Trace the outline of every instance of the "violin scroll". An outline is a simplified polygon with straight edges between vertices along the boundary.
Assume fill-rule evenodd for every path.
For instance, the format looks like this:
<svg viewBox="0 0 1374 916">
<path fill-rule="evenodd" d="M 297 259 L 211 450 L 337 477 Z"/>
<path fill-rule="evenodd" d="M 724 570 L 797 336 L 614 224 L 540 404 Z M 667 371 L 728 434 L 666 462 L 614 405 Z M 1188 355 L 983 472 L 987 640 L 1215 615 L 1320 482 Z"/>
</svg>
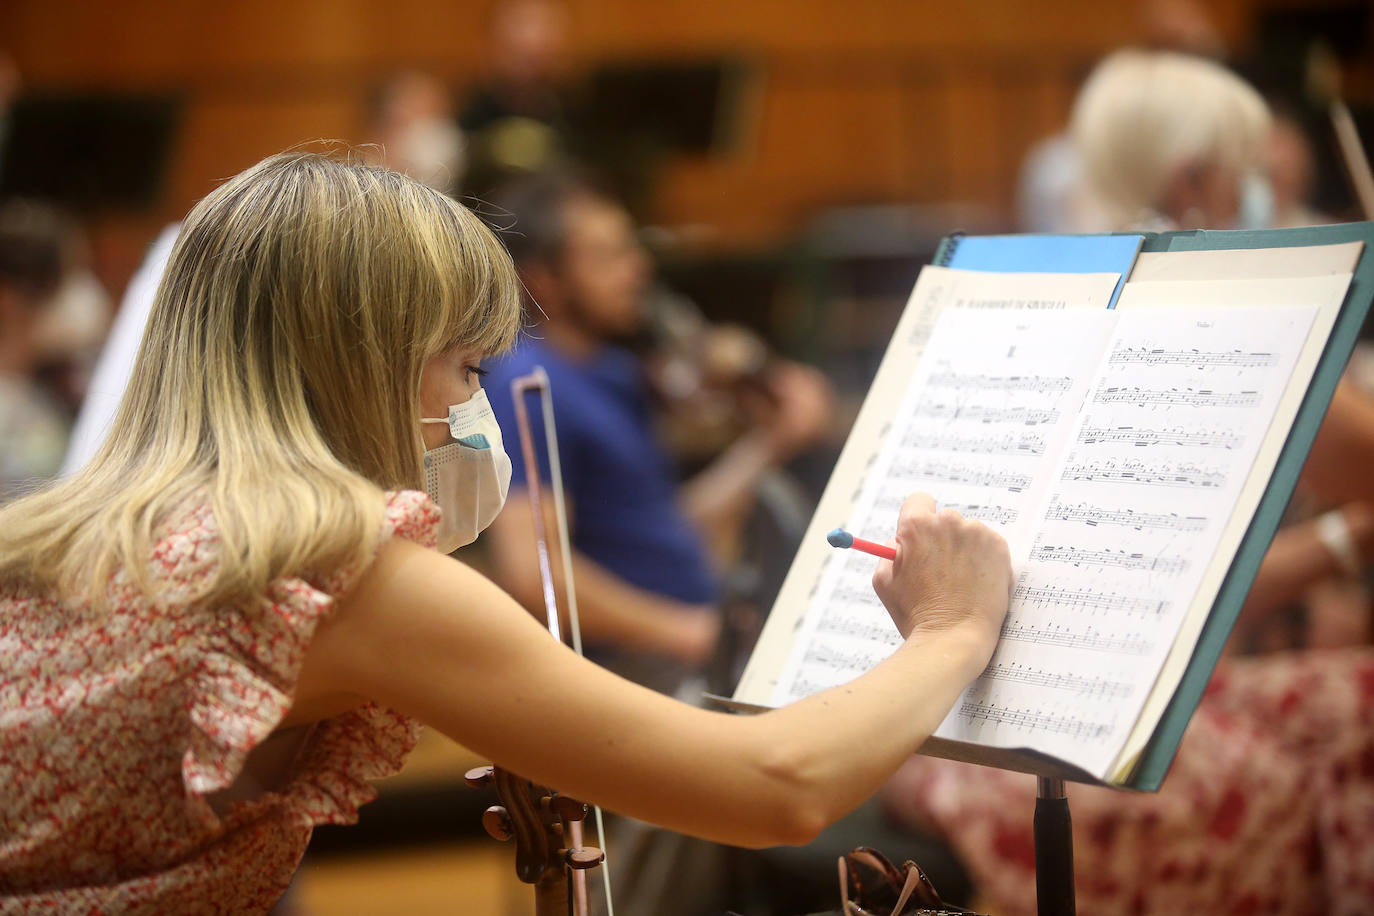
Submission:
<svg viewBox="0 0 1374 916">
<path fill-rule="evenodd" d="M 581 873 L 601 863 L 606 856 L 599 848 L 581 845 L 581 823 L 588 814 L 588 806 L 582 802 L 534 783 L 499 767 L 481 766 L 465 773 L 466 784 L 474 787 L 493 786 L 501 803 L 487 809 L 481 820 L 488 834 L 499 841 L 515 840 L 516 846 L 516 870 L 519 881 L 536 886 L 536 902 L 540 916 L 547 914 L 569 913 L 569 900 L 585 901 L 585 884 L 578 873 L 573 882 L 575 892 L 569 896 L 569 871 Z"/>
</svg>

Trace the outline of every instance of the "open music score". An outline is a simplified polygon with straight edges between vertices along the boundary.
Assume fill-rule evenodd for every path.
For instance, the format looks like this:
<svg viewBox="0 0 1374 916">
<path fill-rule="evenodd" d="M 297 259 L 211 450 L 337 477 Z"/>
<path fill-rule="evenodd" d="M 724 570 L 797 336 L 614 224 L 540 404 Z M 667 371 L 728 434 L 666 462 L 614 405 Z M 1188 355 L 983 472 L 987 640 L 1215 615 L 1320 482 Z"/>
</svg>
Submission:
<svg viewBox="0 0 1374 916">
<path fill-rule="evenodd" d="M 1263 322 L 1248 309 L 1017 313 L 989 323 L 986 312 L 946 310 L 930 331 L 926 349 L 861 484 L 847 529 L 878 542 L 890 538 L 902 500 L 915 489 L 932 492 L 940 503 L 999 529 L 1010 545 L 1016 576 L 1011 607 L 991 662 L 935 733 L 940 738 L 1041 751 L 1105 779 L 1139 713 L 1217 544 L 1311 326 L 1316 307 L 1265 309 Z M 775 706 L 851 679 L 890 654 L 901 641 L 871 587 L 872 559 L 826 560 L 773 697 Z"/>
</svg>

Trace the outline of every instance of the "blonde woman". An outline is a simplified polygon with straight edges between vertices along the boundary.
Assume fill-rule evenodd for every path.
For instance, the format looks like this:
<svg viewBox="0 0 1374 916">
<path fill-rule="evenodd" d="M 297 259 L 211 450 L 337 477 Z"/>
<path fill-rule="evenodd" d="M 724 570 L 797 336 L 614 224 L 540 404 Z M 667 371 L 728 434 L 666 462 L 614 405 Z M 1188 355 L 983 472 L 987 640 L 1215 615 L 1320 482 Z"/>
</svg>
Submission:
<svg viewBox="0 0 1374 916">
<path fill-rule="evenodd" d="M 753 719 L 689 708 L 612 676 L 554 643 L 514 601 L 476 572 L 440 553 L 476 536 L 503 499 L 504 452 L 479 385 L 481 359 L 510 345 L 520 322 L 513 266 L 495 238 L 458 204 L 398 174 L 304 153 L 268 159 L 216 189 L 189 214 L 176 243 L 128 389 L 107 442 L 83 471 L 0 512 L 0 785 L 0 885 L 7 910 L 265 911 L 284 889 L 316 823 L 350 821 L 371 792 L 365 781 L 398 768 L 422 720 L 510 769 L 626 814 L 741 846 L 802 842 L 868 796 L 926 738 L 989 656 L 1007 604 L 1010 572 L 1004 543 L 985 527 L 933 509 L 928 496 L 909 498 L 896 533 L 897 561 L 880 564 L 873 582 L 907 641 L 891 659 L 850 685 Z"/>
</svg>

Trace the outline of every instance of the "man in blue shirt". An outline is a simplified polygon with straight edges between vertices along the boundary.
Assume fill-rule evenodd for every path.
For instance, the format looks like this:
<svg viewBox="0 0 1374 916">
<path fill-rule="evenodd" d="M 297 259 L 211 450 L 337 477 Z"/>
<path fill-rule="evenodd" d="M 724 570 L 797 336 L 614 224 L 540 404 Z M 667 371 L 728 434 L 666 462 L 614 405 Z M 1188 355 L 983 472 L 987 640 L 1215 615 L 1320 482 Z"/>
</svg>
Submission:
<svg viewBox="0 0 1374 916">
<path fill-rule="evenodd" d="M 530 316 L 536 320 L 511 355 L 490 362 L 484 384 L 507 441 L 514 468 L 509 504 L 486 535 L 501 584 L 542 615 L 542 594 L 533 544 L 533 521 L 523 497 L 527 473 L 515 428 L 509 381 L 541 364 L 550 377 L 574 554 L 574 570 L 583 635 L 593 655 L 626 676 L 666 692 L 711 656 L 720 627 L 719 578 L 706 537 L 743 520 L 759 477 L 820 434 L 829 412 L 829 387 L 815 371 L 787 364 L 769 376 L 770 404 L 753 425 L 696 477 L 680 484 L 674 464 L 656 438 L 650 400 L 639 358 L 615 343 L 641 328 L 651 269 L 628 214 L 615 203 L 574 180 L 548 176 L 511 189 L 497 203 L 513 215 L 513 228 L 503 235 L 534 304 Z M 540 412 L 531 399 L 530 412 L 540 453 L 544 440 Z M 541 457 L 541 474 L 548 480 L 546 458 Z"/>
</svg>

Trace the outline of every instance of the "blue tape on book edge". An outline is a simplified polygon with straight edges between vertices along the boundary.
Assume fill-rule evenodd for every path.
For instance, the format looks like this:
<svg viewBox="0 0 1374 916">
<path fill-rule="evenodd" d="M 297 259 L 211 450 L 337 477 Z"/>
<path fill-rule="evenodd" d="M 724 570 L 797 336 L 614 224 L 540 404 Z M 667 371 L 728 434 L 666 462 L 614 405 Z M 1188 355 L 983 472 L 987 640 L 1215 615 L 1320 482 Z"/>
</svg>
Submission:
<svg viewBox="0 0 1374 916">
<path fill-rule="evenodd" d="M 968 270 L 1019 273 L 1115 273 L 1120 275 L 1108 305 L 1109 309 L 1114 307 L 1145 237 L 1138 233 L 1063 235 L 1032 234 L 977 236 L 954 233 L 944 239 L 936 253 L 934 263 L 940 266 Z"/>
</svg>

